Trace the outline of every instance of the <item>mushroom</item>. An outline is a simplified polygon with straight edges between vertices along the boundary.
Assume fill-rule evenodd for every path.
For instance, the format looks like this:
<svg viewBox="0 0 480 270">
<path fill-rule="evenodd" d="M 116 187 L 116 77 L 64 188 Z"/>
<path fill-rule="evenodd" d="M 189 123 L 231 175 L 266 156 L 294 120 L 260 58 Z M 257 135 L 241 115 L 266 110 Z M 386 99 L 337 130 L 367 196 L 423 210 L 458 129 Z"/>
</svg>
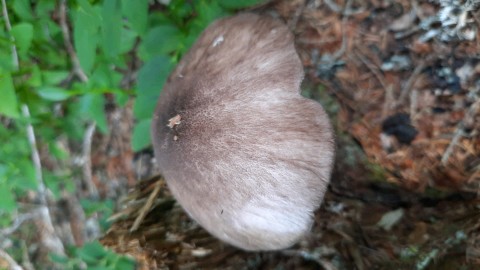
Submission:
<svg viewBox="0 0 480 270">
<path fill-rule="evenodd" d="M 312 225 L 314 212 L 320 205 L 329 181 L 334 155 L 334 137 L 329 120 L 321 105 L 300 95 L 300 84 L 304 76 L 303 67 L 294 47 L 293 36 L 283 23 L 270 17 L 247 13 L 217 20 L 206 29 L 169 77 L 159 98 L 152 124 L 152 138 L 157 164 L 173 195 L 189 215 L 214 236 L 232 245 L 247 250 L 274 250 L 286 248 L 296 243 L 309 232 Z"/>
</svg>

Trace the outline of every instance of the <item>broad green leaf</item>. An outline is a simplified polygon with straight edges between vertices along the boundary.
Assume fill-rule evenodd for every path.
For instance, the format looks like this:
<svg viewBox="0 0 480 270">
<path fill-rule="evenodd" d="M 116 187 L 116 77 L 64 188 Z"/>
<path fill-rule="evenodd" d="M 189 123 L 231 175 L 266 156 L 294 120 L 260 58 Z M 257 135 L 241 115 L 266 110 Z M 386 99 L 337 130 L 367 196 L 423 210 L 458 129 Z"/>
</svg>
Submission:
<svg viewBox="0 0 480 270">
<path fill-rule="evenodd" d="M 221 17 L 230 14 L 224 9 L 216 2 L 209 3 L 205 1 L 197 1 L 195 7 L 198 13 L 197 17 L 188 24 L 187 28 L 189 32 L 189 36 L 198 36 L 210 23 L 216 19 Z"/>
<path fill-rule="evenodd" d="M 112 89 L 117 88 L 120 83 L 122 79 L 122 75 L 117 71 L 113 70 L 111 63 L 105 62 L 99 64 L 94 70 L 93 74 L 90 78 L 91 86 L 99 88 L 103 88 Z"/>
<path fill-rule="evenodd" d="M 249 7 L 263 2 L 263 0 L 244 0 L 240 1 L 236 0 L 219 0 L 220 5 L 225 8 L 228 9 L 240 9 Z"/>
<path fill-rule="evenodd" d="M 81 97 L 80 101 L 81 105 L 81 109 L 85 115 L 87 115 L 90 120 L 95 120 L 96 123 L 99 129 L 102 133 L 108 133 L 108 128 L 107 121 L 105 113 L 105 99 L 103 95 L 104 94 L 90 93 Z"/>
<path fill-rule="evenodd" d="M 13 83 L 10 73 L 0 73 L 0 113 L 6 116 L 15 118 L 19 116 L 18 106 L 17 103 L 17 99 Z"/>
<path fill-rule="evenodd" d="M 187 18 L 191 17 L 191 16 L 194 11 L 193 5 L 191 1 L 179 0 L 172 0 L 168 5 L 168 14 L 171 19 L 177 24 L 179 25 L 183 24 L 184 20 Z"/>
<path fill-rule="evenodd" d="M 78 250 L 78 254 L 81 259 L 88 263 L 94 263 L 108 254 L 107 250 L 97 241 L 92 241 L 94 242 L 87 243 L 81 248 Z"/>
<path fill-rule="evenodd" d="M 12 28 L 11 33 L 14 37 L 15 39 L 15 43 L 20 54 L 20 55 L 24 55 L 29 49 L 31 45 L 33 36 L 33 26 L 29 23 L 19 23 L 21 24 L 14 25 Z"/>
<path fill-rule="evenodd" d="M 127 28 L 123 28 L 122 30 L 121 37 L 120 52 L 118 53 L 123 54 L 129 52 L 133 47 L 134 46 L 138 36 L 136 32 L 132 31 L 132 30 Z"/>
<path fill-rule="evenodd" d="M 1 74 L 2 70 L 7 71 L 13 71 L 16 69 L 13 64 L 13 59 L 11 51 L 11 47 L 0 47 L 0 72 Z"/>
<path fill-rule="evenodd" d="M 49 151 L 53 156 L 59 160 L 66 160 L 69 156 L 69 152 L 57 141 L 50 141 L 48 145 L 49 149 Z"/>
<path fill-rule="evenodd" d="M 29 21 L 33 20 L 33 14 L 32 12 L 30 0 L 14 0 L 13 5 L 13 9 L 16 15 L 23 21 Z"/>
<path fill-rule="evenodd" d="M 119 52 L 121 41 L 121 33 L 123 24 L 121 14 L 120 0 L 104 0 L 102 11 L 102 47 L 104 52 L 107 56 L 112 57 L 116 56 Z M 137 0 L 132 2 L 139 1 Z"/>
<path fill-rule="evenodd" d="M 121 257 L 121 258 L 117 260 L 115 265 L 114 269 L 123 270 L 131 270 L 135 269 L 135 261 L 127 257 Z"/>
<path fill-rule="evenodd" d="M 53 38 L 62 36 L 61 29 L 59 25 L 52 20 L 43 18 L 44 19 L 37 19 L 33 25 L 33 40 L 38 44 L 44 48 L 47 48 L 44 46 L 51 43 Z M 56 53 L 61 55 L 62 51 L 59 51 L 57 46 Z M 44 55 L 38 55 L 35 50 L 36 57 Z M 62 43 L 58 43 L 59 46 Z"/>
<path fill-rule="evenodd" d="M 16 208 L 17 207 L 13 192 L 8 184 L 0 179 L 0 212 L 3 211 L 10 213 L 12 213 Z"/>
<path fill-rule="evenodd" d="M 69 73 L 68 71 L 56 70 L 46 70 L 42 71 L 42 76 L 45 85 L 56 85 L 60 83 L 68 77 Z"/>
<path fill-rule="evenodd" d="M 91 25 L 95 25 L 96 26 L 100 25 L 101 18 L 98 14 L 94 7 L 90 4 L 89 0 L 77 0 L 77 2 L 79 5 L 79 10 L 84 13 L 91 17 Z"/>
<path fill-rule="evenodd" d="M 72 96 L 72 93 L 65 89 L 59 87 L 51 86 L 45 86 L 38 89 L 38 94 L 43 98 L 47 100 L 54 101 L 62 101 L 67 99 Z"/>
<path fill-rule="evenodd" d="M 35 14 L 40 18 L 49 18 L 51 14 L 56 8 L 57 2 L 55 1 L 36 1 L 35 8 Z M 27 1 L 29 0 L 25 0 L 23 1 Z"/>
<path fill-rule="evenodd" d="M 41 71 L 37 64 L 32 67 L 31 75 L 28 79 L 27 81 L 29 86 L 34 87 L 40 87 L 38 86 L 42 85 L 42 80 Z"/>
<path fill-rule="evenodd" d="M 141 68 L 138 75 L 137 88 L 137 96 L 134 107 L 134 114 L 137 119 L 144 119 L 151 118 L 159 95 L 168 76 L 173 66 L 170 60 L 164 56 L 157 56 L 152 59 Z"/>
<path fill-rule="evenodd" d="M 115 103 L 119 105 L 121 107 L 125 106 L 130 99 L 130 95 L 125 91 L 119 91 L 115 93 Z"/>
<path fill-rule="evenodd" d="M 67 264 L 70 260 L 69 258 L 65 256 L 52 253 L 49 253 L 50 260 L 55 263 L 63 265 L 67 265 Z"/>
<path fill-rule="evenodd" d="M 122 12 L 130 23 L 131 27 L 134 31 L 140 35 L 144 34 L 147 28 L 148 16 L 148 0 L 134 0 L 136 1 L 128 0 L 122 0 Z"/>
<path fill-rule="evenodd" d="M 22 191 L 31 190 L 36 190 L 38 187 L 38 183 L 36 180 L 35 170 L 31 161 L 28 156 L 22 159 L 17 157 L 14 165 L 18 171 L 11 179 L 10 183 L 12 187 L 18 190 L 24 190 Z"/>
<path fill-rule="evenodd" d="M 98 42 L 98 34 L 100 23 L 99 17 L 95 9 L 85 0 L 79 0 L 80 8 L 75 12 L 74 25 L 74 46 L 78 56 L 81 66 L 87 74 L 90 74 L 92 68 L 95 62 L 97 44 Z"/>
<path fill-rule="evenodd" d="M 139 122 L 134 126 L 132 138 L 132 148 L 134 152 L 139 151 L 149 146 L 151 143 L 150 128 L 152 119 L 144 119 Z"/>
<path fill-rule="evenodd" d="M 176 26 L 172 25 L 162 25 L 151 29 L 146 35 L 139 49 L 143 59 L 148 59 L 156 55 L 165 55 L 176 50 L 180 46 L 181 46 L 184 39 L 183 35 Z"/>
</svg>

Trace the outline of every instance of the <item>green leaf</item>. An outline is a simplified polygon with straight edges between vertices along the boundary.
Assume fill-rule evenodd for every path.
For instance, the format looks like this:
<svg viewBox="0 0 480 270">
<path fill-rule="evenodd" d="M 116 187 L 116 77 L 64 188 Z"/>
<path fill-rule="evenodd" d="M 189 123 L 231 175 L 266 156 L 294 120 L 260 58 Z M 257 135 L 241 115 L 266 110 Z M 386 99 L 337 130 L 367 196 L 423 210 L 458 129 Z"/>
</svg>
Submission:
<svg viewBox="0 0 480 270">
<path fill-rule="evenodd" d="M 82 110 L 90 119 L 95 121 L 99 129 L 103 133 L 108 133 L 108 128 L 107 119 L 105 113 L 105 99 L 103 95 L 104 94 L 90 93 L 81 97 L 80 101 Z"/>
<path fill-rule="evenodd" d="M 133 130 L 132 141 L 132 149 L 136 152 L 141 150 L 147 147 L 151 144 L 151 140 L 150 129 L 152 119 L 145 119 L 143 120 L 142 120 L 136 124 Z"/>
<path fill-rule="evenodd" d="M 180 46 L 182 45 L 184 38 L 182 34 L 176 26 L 169 24 L 171 25 L 164 25 L 158 26 L 152 29 L 148 32 L 139 49 L 143 59 L 148 59 L 155 55 L 164 55 L 174 51 Z"/>
<path fill-rule="evenodd" d="M 134 114 L 137 119 L 144 119 L 151 118 L 160 93 L 167 78 L 173 66 L 171 61 L 166 56 L 157 56 L 152 59 L 141 68 L 138 75 L 137 88 L 137 96 L 134 107 Z"/>
<path fill-rule="evenodd" d="M 50 18 L 51 12 L 53 12 L 56 8 L 56 1 L 36 1 L 35 6 L 35 14 L 36 14 L 38 18 L 48 18 L 49 21 L 51 21 Z M 29 3 L 29 0 L 22 0 L 24 1 L 28 1 Z"/>
<path fill-rule="evenodd" d="M 123 26 L 121 14 L 120 0 L 105 0 L 103 4 L 102 11 L 102 47 L 105 54 L 110 57 L 114 57 L 118 54 L 120 49 L 121 39 L 122 26 Z M 137 0 L 132 2 L 139 1 Z"/>
<path fill-rule="evenodd" d="M 98 32 L 100 24 L 99 16 L 93 7 L 85 0 L 79 0 L 80 8 L 75 12 L 74 27 L 74 46 L 78 56 L 81 66 L 87 74 L 90 74 L 92 68 L 95 62 L 97 44 L 98 42 Z"/>
<path fill-rule="evenodd" d="M 17 104 L 17 99 L 13 83 L 10 73 L 0 73 L 0 114 L 10 117 L 15 118 L 19 117 L 18 105 Z"/>
<path fill-rule="evenodd" d="M 34 87 L 40 87 L 38 86 L 42 85 L 42 80 L 41 71 L 37 64 L 32 67 L 31 77 L 27 80 L 29 86 Z"/>
<path fill-rule="evenodd" d="M 136 1 L 128 0 L 122 0 L 122 12 L 130 23 L 131 27 L 134 31 L 140 35 L 144 34 L 147 28 L 148 16 L 148 0 L 134 0 Z"/>
<path fill-rule="evenodd" d="M 199 15 L 187 25 L 189 32 L 189 36 L 198 36 L 210 23 L 216 19 L 221 17 L 230 14 L 216 2 L 209 3 L 205 1 L 197 1 L 195 7 Z"/>
<path fill-rule="evenodd" d="M 33 20 L 33 15 L 31 7 L 31 4 L 29 0 L 14 0 L 13 5 L 13 9 L 16 15 L 23 21 L 29 21 Z"/>
<path fill-rule="evenodd" d="M 67 160 L 67 159 L 69 156 L 69 152 L 64 149 L 64 148 L 59 141 L 51 141 L 48 143 L 49 151 L 53 156 L 59 160 Z"/>
<path fill-rule="evenodd" d="M 127 257 L 121 257 L 121 258 L 117 260 L 116 264 L 114 265 L 114 269 L 121 270 L 131 270 L 135 269 L 135 261 Z"/>
<path fill-rule="evenodd" d="M 69 73 L 68 71 L 56 70 L 46 70 L 42 71 L 42 76 L 45 85 L 56 85 L 60 83 L 68 77 Z"/>
<path fill-rule="evenodd" d="M 119 53 L 122 54 L 129 52 L 133 47 L 134 46 L 138 36 L 137 33 L 129 29 L 125 28 L 122 29 L 122 33 L 121 40 L 120 49 Z"/>
<path fill-rule="evenodd" d="M 7 48 L 6 46 L 4 47 L 0 46 L 0 73 L 2 70 L 9 71 L 15 71 L 16 69 L 13 64 L 13 60 L 10 47 Z"/>
<path fill-rule="evenodd" d="M 62 101 L 67 99 L 72 96 L 71 92 L 65 89 L 59 87 L 51 86 L 45 86 L 38 89 L 38 94 L 43 98 L 47 100 L 54 101 Z"/>
<path fill-rule="evenodd" d="M 65 256 L 52 253 L 49 254 L 50 259 L 52 262 L 64 265 L 66 265 L 70 260 L 69 258 Z"/>
<path fill-rule="evenodd" d="M 36 190 L 38 187 L 38 183 L 36 180 L 35 170 L 32 163 L 28 157 L 24 157 L 23 159 L 17 157 L 14 165 L 16 172 L 12 173 L 12 177 L 10 183 L 12 187 L 17 190 L 24 190 L 22 191 L 31 190 Z"/>
<path fill-rule="evenodd" d="M 12 28 L 11 33 L 15 39 L 15 43 L 20 54 L 21 55 L 25 55 L 28 51 L 31 45 L 33 36 L 33 26 L 29 23 L 19 23 L 21 24 L 14 25 Z"/>
<path fill-rule="evenodd" d="M 236 0 L 219 0 L 220 5 L 225 8 L 228 9 L 240 9 L 249 7 L 263 2 L 262 0 L 244 0 L 240 1 Z"/>
<path fill-rule="evenodd" d="M 97 241 L 92 241 L 94 242 L 87 243 L 80 249 L 78 250 L 78 254 L 79 258 L 83 260 L 87 263 L 91 263 L 93 264 L 108 254 L 107 250 Z"/>
<path fill-rule="evenodd" d="M 194 12 L 193 5 L 191 1 L 179 0 L 172 0 L 168 5 L 168 14 L 171 19 L 177 24 L 179 25 L 183 24 L 184 20 L 189 18 L 191 17 L 193 12 Z"/>
<path fill-rule="evenodd" d="M 17 206 L 16 203 L 13 193 L 10 186 L 5 183 L 6 182 L 0 180 L 0 210 L 7 211 L 5 212 L 11 213 L 15 210 Z"/>
</svg>

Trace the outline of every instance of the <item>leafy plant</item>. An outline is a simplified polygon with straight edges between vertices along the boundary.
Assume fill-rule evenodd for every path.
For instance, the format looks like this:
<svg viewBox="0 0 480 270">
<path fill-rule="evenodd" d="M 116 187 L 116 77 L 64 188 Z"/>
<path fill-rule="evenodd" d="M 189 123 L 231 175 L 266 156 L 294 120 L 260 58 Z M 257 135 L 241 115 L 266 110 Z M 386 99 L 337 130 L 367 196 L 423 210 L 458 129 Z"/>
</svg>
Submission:
<svg viewBox="0 0 480 270">
<path fill-rule="evenodd" d="M 226 0 L 173 0 L 167 5 L 160 5 L 147 0 L 62 0 L 56 1 L 2 0 L 3 14 L 0 27 L 0 132 L 0 227 L 13 227 L 25 210 L 18 209 L 20 204 L 30 203 L 28 193 L 53 194 L 53 200 L 58 200 L 65 193 L 75 196 L 78 184 L 74 182 L 75 171 L 71 167 L 72 153 L 65 149 L 65 144 L 80 145 L 88 125 L 95 123 L 101 133 L 107 134 L 109 130 L 105 108 L 107 104 L 123 107 L 131 97 L 135 97 L 134 112 L 136 123 L 133 133 L 132 148 L 137 151 L 150 146 L 150 122 L 157 99 L 169 73 L 205 27 L 215 19 L 232 13 L 237 9 L 256 4 L 259 0 L 238 1 Z M 70 248 L 65 256 L 51 254 L 52 260 L 68 269 L 82 269 L 85 265 L 92 269 L 132 269 L 133 265 L 131 261 L 102 248 L 97 241 L 78 248 Z M 79 198 L 86 215 L 103 212 L 99 221 L 103 230 L 109 226 L 104 217 L 112 213 L 115 204 L 110 200 L 95 201 Z M 15 260 L 22 254 L 19 243 L 23 241 L 21 235 L 0 235 L 0 245 L 9 236 L 14 244 L 10 249 Z M 38 164 L 32 163 L 32 155 L 40 157 L 42 161 Z M 136 78 L 136 84 L 123 83 L 126 78 Z M 46 159 L 51 166 L 41 166 Z"/>
<path fill-rule="evenodd" d="M 126 270 L 135 269 L 135 262 L 130 258 L 123 256 L 121 256 L 108 249 L 104 248 L 98 241 L 93 241 L 79 248 L 73 248 L 70 250 L 71 256 L 64 256 L 52 254 L 50 257 L 52 261 L 63 267 L 63 269 L 74 270 L 78 269 L 103 270 Z"/>
</svg>

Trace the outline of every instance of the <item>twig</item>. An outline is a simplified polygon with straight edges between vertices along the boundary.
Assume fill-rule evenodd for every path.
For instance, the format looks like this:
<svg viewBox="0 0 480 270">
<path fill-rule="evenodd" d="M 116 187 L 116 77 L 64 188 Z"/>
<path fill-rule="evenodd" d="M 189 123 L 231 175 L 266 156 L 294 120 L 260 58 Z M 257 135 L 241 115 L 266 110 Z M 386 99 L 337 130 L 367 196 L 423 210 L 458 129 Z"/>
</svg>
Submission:
<svg viewBox="0 0 480 270">
<path fill-rule="evenodd" d="M 32 160 L 35 170 L 35 175 L 38 187 L 38 193 L 41 205 L 40 210 L 42 223 L 46 230 L 41 236 L 44 241 L 43 244 L 50 250 L 64 255 L 64 248 L 62 242 L 55 233 L 46 196 L 46 187 L 42 175 L 42 169 L 39 152 L 37 147 L 33 125 L 29 122 L 27 125 L 27 136 L 32 152 Z M 5 0 L 2 0 L 2 10 L 8 32 L 11 32 L 11 24 L 10 24 L 8 12 Z M 12 54 L 14 58 L 15 69 L 19 70 L 19 63 L 18 54 L 15 46 L 12 46 Z M 25 103 L 21 107 L 23 116 L 27 119 L 31 119 L 29 108 Z M 48 235 L 44 234 L 48 233 Z"/>
<path fill-rule="evenodd" d="M 160 190 L 161 185 L 162 185 L 160 181 L 157 181 L 155 184 L 154 189 L 150 195 L 147 201 L 140 211 L 140 212 L 131 228 L 130 227 L 130 232 L 136 231 L 148 212 L 149 212 Z"/>
<path fill-rule="evenodd" d="M 410 92 L 417 78 L 426 65 L 425 61 L 421 61 L 416 67 L 407 81 L 401 91 L 397 104 L 399 105 L 403 103 Z"/>
<path fill-rule="evenodd" d="M 9 265 L 9 269 L 12 270 L 23 270 L 23 268 L 7 253 L 3 250 L 0 250 L 0 257 L 2 257 Z M 1 0 L 3 1 L 5 0 Z"/>
<path fill-rule="evenodd" d="M 22 266 L 23 266 L 25 270 L 33 270 L 35 269 L 34 266 L 33 266 L 28 253 L 28 250 L 25 239 L 21 241 L 22 251 Z"/>
<path fill-rule="evenodd" d="M 49 250 L 59 254 L 64 254 L 64 247 L 62 242 L 55 232 L 47 199 L 47 190 L 45 184 L 43 180 L 42 172 L 42 168 L 41 164 L 40 157 L 37 146 L 33 126 L 30 122 L 27 125 L 27 135 L 32 152 L 32 158 L 35 169 L 38 188 L 38 193 L 40 201 L 41 206 L 39 210 L 43 228 L 41 236 L 44 246 L 48 248 Z M 29 119 L 31 118 L 28 106 L 24 104 L 22 107 L 22 112 L 25 118 Z"/>
<path fill-rule="evenodd" d="M 299 7 L 297 8 L 293 17 L 289 24 L 289 28 L 293 33 L 297 25 L 300 18 L 304 11 L 308 0 L 303 0 Z"/>
<path fill-rule="evenodd" d="M 461 137 L 465 136 L 464 128 L 464 124 L 466 119 L 470 117 L 473 117 L 476 112 L 479 107 L 480 109 L 480 99 L 477 99 L 470 107 L 468 111 L 465 115 L 461 122 L 458 124 L 454 135 L 450 143 L 444 153 L 441 160 L 442 165 L 446 165 L 447 162 L 453 152 L 454 149 Z"/>
<path fill-rule="evenodd" d="M 82 148 L 83 162 L 83 172 L 84 180 L 86 184 L 90 197 L 97 199 L 99 195 L 96 187 L 94 183 L 92 178 L 91 159 L 91 150 L 92 140 L 96 125 L 94 121 L 88 125 L 88 126 L 85 132 Z"/>
<path fill-rule="evenodd" d="M 66 0 L 60 0 L 59 13 L 60 25 L 61 27 L 65 46 L 72 62 L 74 74 L 83 82 L 89 81 L 87 76 L 81 67 L 78 57 L 73 47 L 71 40 L 70 33 L 67 22 L 66 17 Z"/>
<path fill-rule="evenodd" d="M 18 215 L 15 219 L 13 223 L 10 227 L 4 228 L 1 230 L 0 231 L 0 237 L 4 237 L 7 235 L 14 233 L 23 223 L 24 222 L 33 218 L 39 214 L 37 213 L 28 213 L 26 214 Z"/>
<path fill-rule="evenodd" d="M 333 59 L 339 59 L 345 52 L 347 45 L 347 36 L 346 31 L 347 23 L 349 15 L 347 12 L 350 8 L 352 3 L 352 0 L 347 0 L 347 2 L 343 10 L 342 25 L 342 43 L 340 49 L 335 52 L 333 56 Z"/>
<path fill-rule="evenodd" d="M 35 169 L 35 174 L 38 186 L 39 197 L 41 205 L 47 205 L 46 188 L 43 178 L 42 173 L 42 167 L 39 152 L 37 146 L 34 129 L 33 130 L 33 126 L 30 122 L 27 126 L 27 135 L 30 146 L 32 150 L 32 159 Z M 21 108 L 22 109 L 22 113 L 25 118 L 30 119 L 31 117 L 29 109 L 27 105 L 23 104 Z"/>
<path fill-rule="evenodd" d="M 324 2 L 333 12 L 348 16 L 354 15 L 360 13 L 364 11 L 364 9 L 363 8 L 359 8 L 355 10 L 353 10 L 350 8 L 350 4 L 347 4 L 346 7 L 348 6 L 348 8 L 343 8 L 343 9 L 331 0 L 324 0 Z"/>
<path fill-rule="evenodd" d="M 62 31 L 64 42 L 66 48 L 72 63 L 73 67 L 73 73 L 83 82 L 88 82 L 89 78 L 85 73 L 80 64 L 78 57 L 74 48 L 71 41 L 71 37 L 67 21 L 66 11 L 67 9 L 66 0 L 60 0 L 59 12 L 60 24 Z M 96 122 L 91 122 L 88 126 L 86 131 L 85 131 L 83 143 L 83 177 L 89 193 L 90 197 L 94 198 L 98 198 L 98 191 L 95 185 L 92 180 L 91 157 L 91 150 L 92 138 L 95 130 Z"/>
<path fill-rule="evenodd" d="M 382 86 L 385 91 L 387 88 L 387 87 L 384 82 L 382 74 L 379 72 L 378 68 L 365 57 L 364 57 L 360 51 L 359 51 L 355 53 L 356 57 L 371 71 Z"/>
</svg>

